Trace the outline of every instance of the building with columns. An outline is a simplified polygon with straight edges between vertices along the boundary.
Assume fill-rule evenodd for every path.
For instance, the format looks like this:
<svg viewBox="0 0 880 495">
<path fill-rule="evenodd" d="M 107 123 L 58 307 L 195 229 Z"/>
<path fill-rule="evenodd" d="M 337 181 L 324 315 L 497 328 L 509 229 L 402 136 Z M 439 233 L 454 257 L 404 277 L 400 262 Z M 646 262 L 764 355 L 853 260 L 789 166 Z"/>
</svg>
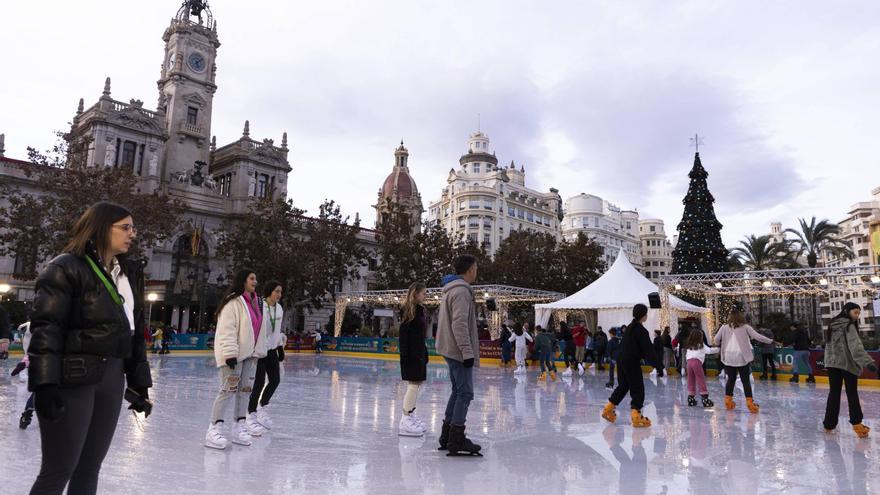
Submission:
<svg viewBox="0 0 880 495">
<path fill-rule="evenodd" d="M 490 152 L 490 140 L 488 135 L 478 131 L 471 134 L 467 142 L 467 152 L 459 158 L 459 167 L 450 169 L 447 179 L 447 185 L 443 188 L 440 199 L 429 203 L 428 220 L 441 224 L 453 237 L 462 236 L 484 246 L 490 254 L 494 254 L 501 242 L 514 230 L 528 230 L 550 234 L 560 240 L 561 198 L 556 189 L 552 188 L 546 193 L 526 187 L 526 173 L 524 165 L 517 166 L 513 161 L 507 166 L 500 166 L 494 151 Z"/>
<path fill-rule="evenodd" d="M 70 158 L 86 166 L 123 168 L 138 176 L 138 191 L 147 194 L 158 191 L 185 202 L 186 209 L 183 219 L 167 241 L 148 251 L 147 291 L 157 294 L 159 300 L 152 305 L 152 318 L 185 330 L 195 330 L 201 322 L 203 329 L 211 319 L 222 288 L 226 286 L 227 261 L 217 255 L 217 232 L 224 220 L 237 218 L 247 212 L 250 202 L 261 197 L 284 198 L 292 168 L 287 156 L 290 151 L 286 133 L 281 133 L 280 146 L 271 138 L 253 138 L 249 121 L 243 119 L 242 133 L 218 147 L 216 137 L 211 134 L 214 96 L 219 87 L 217 58 L 220 45 L 217 24 L 206 2 L 201 0 L 185 0 L 163 33 L 164 47 L 157 86 L 158 92 L 155 109 L 148 109 L 141 99 L 118 100 L 113 97 L 110 77 L 106 78 L 96 102 L 87 107 L 83 98 L 79 100 L 70 131 L 72 150 Z M 26 169 L 30 163 L 3 157 L 4 142 L 0 137 L 0 177 L 22 188 L 35 190 L 28 180 Z M 14 281 L 13 276 L 22 260 L 15 257 L 0 257 L 0 280 L 9 280 L 19 300 L 33 299 L 33 282 Z M 331 310 L 309 314 L 290 312 L 287 329 L 311 329 L 326 322 Z M 369 267 L 364 267 L 359 280 L 343 281 L 344 288 L 352 290 L 366 289 L 372 277 Z M 364 228 L 359 237 L 370 252 L 376 250 L 375 232 Z"/>
<path fill-rule="evenodd" d="M 672 265 L 672 246 L 666 234 L 663 220 L 656 219 L 639 220 L 639 240 L 643 265 L 643 272 L 645 277 L 656 283 L 660 277 L 670 273 Z"/>
<path fill-rule="evenodd" d="M 606 200 L 594 195 L 582 193 L 566 200 L 564 209 L 565 213 L 561 225 L 562 237 L 568 240 L 574 239 L 582 232 L 604 249 L 603 261 L 609 268 L 616 258 L 619 251 L 623 249 L 630 263 L 640 272 L 644 272 L 642 253 L 639 236 L 639 216 L 636 210 L 624 210 Z"/>
</svg>

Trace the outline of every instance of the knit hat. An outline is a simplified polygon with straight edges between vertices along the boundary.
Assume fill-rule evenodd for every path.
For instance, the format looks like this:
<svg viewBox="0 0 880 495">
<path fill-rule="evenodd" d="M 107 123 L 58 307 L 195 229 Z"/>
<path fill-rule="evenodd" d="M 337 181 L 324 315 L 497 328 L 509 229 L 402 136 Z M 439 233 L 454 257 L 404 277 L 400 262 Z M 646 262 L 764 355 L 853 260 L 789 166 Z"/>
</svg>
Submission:
<svg viewBox="0 0 880 495">
<path fill-rule="evenodd" d="M 636 304 L 633 309 L 633 318 L 636 320 L 640 320 L 648 314 L 648 309 L 646 305 L 642 304 Z"/>
</svg>

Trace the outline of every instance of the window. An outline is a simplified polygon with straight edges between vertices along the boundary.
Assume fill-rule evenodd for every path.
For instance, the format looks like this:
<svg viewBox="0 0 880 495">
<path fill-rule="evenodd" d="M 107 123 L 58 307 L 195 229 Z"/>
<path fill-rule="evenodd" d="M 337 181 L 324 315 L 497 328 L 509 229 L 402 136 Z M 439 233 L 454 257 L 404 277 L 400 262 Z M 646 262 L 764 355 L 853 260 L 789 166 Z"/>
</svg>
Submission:
<svg viewBox="0 0 880 495">
<path fill-rule="evenodd" d="M 629 230 L 631 229 L 631 222 L 626 222 L 626 229 Z"/>
<path fill-rule="evenodd" d="M 368 270 L 371 271 L 376 271 L 378 268 L 378 262 L 377 260 L 373 258 L 369 258 L 368 261 Z"/>
<path fill-rule="evenodd" d="M 517 216 L 519 219 L 523 219 L 525 215 L 525 213 L 523 210 L 519 209 L 518 211 L 517 209 Z"/>
<path fill-rule="evenodd" d="M 526 212 L 526 219 L 529 221 L 533 221 L 534 217 L 533 213 L 531 211 L 527 211 L 529 212 Z"/>
<path fill-rule="evenodd" d="M 862 249 L 858 251 L 858 256 L 862 257 L 863 256 L 868 256 L 868 250 L 866 249 Z"/>
<path fill-rule="evenodd" d="M 650 226 L 650 232 L 656 232 L 656 226 Z"/>
<path fill-rule="evenodd" d="M 480 203 L 479 199 L 471 199 L 469 202 L 469 208 L 472 209 L 479 209 L 480 207 Z"/>
<path fill-rule="evenodd" d="M 512 206 L 508 206 L 508 215 L 512 217 L 515 217 L 516 215 L 516 208 Z"/>
<path fill-rule="evenodd" d="M 664 261 L 660 261 L 659 264 L 662 268 L 663 267 L 665 266 L 665 262 Z"/>
<path fill-rule="evenodd" d="M 263 198 L 267 197 L 270 193 L 269 180 L 269 176 L 265 174 L 258 174 L 257 195 L 258 197 Z"/>
<path fill-rule="evenodd" d="M 473 172 L 476 173 L 480 173 L 480 163 L 475 163 L 473 167 Z"/>
<path fill-rule="evenodd" d="M 483 221 L 483 228 L 486 229 L 491 229 L 492 227 L 492 219 L 488 218 L 484 218 Z"/>
<path fill-rule="evenodd" d="M 479 218 L 477 217 L 470 217 L 469 219 L 468 226 L 471 228 L 478 229 L 479 227 Z"/>
<path fill-rule="evenodd" d="M 490 199 L 484 199 L 483 204 L 483 208 L 487 210 L 491 210 L 494 209 L 494 200 Z"/>
<path fill-rule="evenodd" d="M 191 106 L 187 108 L 187 123 L 190 125 L 197 126 L 198 109 Z"/>
<path fill-rule="evenodd" d="M 135 163 L 135 159 L 137 147 L 136 143 L 129 141 L 125 141 L 123 145 L 122 151 L 121 166 L 133 167 Z"/>
<path fill-rule="evenodd" d="M 488 245 L 491 243 L 491 234 L 487 233 L 486 232 L 483 236 L 483 244 Z"/>
<path fill-rule="evenodd" d="M 467 208 L 465 200 L 460 200 L 459 203 L 459 211 L 464 210 Z"/>
<path fill-rule="evenodd" d="M 474 243 L 477 243 L 478 241 L 478 234 L 476 233 L 472 233 L 468 234 L 468 239 Z"/>
<path fill-rule="evenodd" d="M 594 226 L 598 228 L 599 226 L 599 221 L 598 217 L 593 217 L 594 222 Z"/>
</svg>

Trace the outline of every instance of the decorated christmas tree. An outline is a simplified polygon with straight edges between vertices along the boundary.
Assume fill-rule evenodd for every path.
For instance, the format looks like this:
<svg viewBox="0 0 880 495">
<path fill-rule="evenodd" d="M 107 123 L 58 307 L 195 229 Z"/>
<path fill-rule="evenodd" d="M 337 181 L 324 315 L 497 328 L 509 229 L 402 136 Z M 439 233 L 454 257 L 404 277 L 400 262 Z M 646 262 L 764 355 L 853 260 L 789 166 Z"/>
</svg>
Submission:
<svg viewBox="0 0 880 495">
<path fill-rule="evenodd" d="M 713 208 L 714 198 L 708 189 L 707 182 L 708 174 L 701 164 L 699 152 L 696 152 L 693 167 L 689 174 L 690 182 L 688 191 L 683 201 L 684 207 L 683 217 L 678 226 L 679 238 L 673 253 L 672 274 L 682 274 L 724 272 L 729 251 L 723 245 L 720 233 L 722 225 L 717 219 Z"/>
</svg>

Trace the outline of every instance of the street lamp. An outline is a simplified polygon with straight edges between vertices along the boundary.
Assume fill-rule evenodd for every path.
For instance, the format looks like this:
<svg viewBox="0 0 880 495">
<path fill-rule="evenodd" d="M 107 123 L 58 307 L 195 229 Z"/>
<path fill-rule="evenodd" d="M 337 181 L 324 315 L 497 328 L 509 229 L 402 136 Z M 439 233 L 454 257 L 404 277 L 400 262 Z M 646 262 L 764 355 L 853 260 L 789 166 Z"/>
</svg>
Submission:
<svg viewBox="0 0 880 495">
<path fill-rule="evenodd" d="M 4 294 L 10 291 L 11 290 L 11 286 L 9 284 L 3 283 L 4 284 L 0 284 L 0 294 Z"/>
<path fill-rule="evenodd" d="M 148 315 L 148 319 L 147 324 L 150 329 L 151 327 L 151 315 L 153 303 L 158 300 L 158 294 L 152 292 L 147 295 L 147 301 L 149 302 Z"/>
</svg>

